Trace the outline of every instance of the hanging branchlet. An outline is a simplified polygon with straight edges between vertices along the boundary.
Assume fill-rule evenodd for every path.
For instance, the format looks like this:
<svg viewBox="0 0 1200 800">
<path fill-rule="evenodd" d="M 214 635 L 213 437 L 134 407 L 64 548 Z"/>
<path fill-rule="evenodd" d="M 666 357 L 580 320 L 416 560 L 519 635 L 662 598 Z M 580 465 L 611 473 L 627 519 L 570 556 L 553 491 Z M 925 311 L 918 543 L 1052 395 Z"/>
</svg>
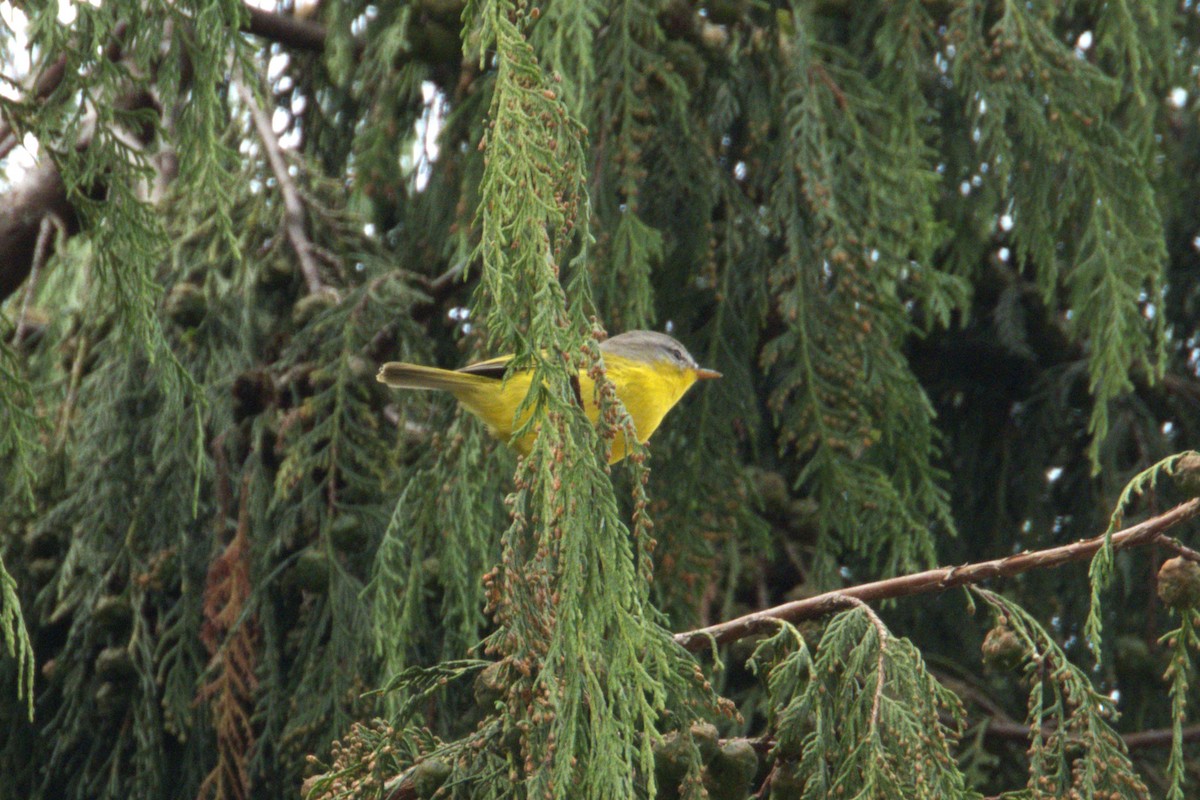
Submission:
<svg viewBox="0 0 1200 800">
<path fill-rule="evenodd" d="M 221 554 L 212 562 L 204 589 L 204 625 L 201 631 L 201 639 L 210 656 L 209 675 L 197 694 L 197 702 L 209 703 L 214 720 L 218 755 L 216 764 L 200 785 L 199 797 L 243 800 L 251 795 L 251 785 L 247 763 L 255 745 L 251 714 L 253 699 L 258 683 L 256 674 L 260 632 L 258 620 L 248 607 L 251 593 L 249 538 L 251 480 L 248 472 L 239 490 L 237 522 L 233 535 Z M 225 519 L 217 519 L 216 530 L 224 529 Z"/>
<path fill-rule="evenodd" d="M 1028 613 L 996 593 L 973 586 L 971 591 L 984 600 L 1017 638 L 1025 653 L 1023 672 L 1029 689 L 1026 721 L 1030 731 L 1028 791 L 1036 798 L 1075 796 L 1088 800 L 1113 797 L 1131 800 L 1149 798 L 1149 791 L 1133 768 L 1121 737 L 1114 728 L 1117 714 L 1113 699 L 1097 690 L 1082 670 L 1069 661 L 1062 649 Z"/>
<path fill-rule="evenodd" d="M 197 394 L 198 387 L 168 347 L 156 312 L 162 292 L 155 274 L 169 243 L 163 220 L 148 197 L 156 173 L 152 152 L 163 136 L 162 112 L 179 117 L 170 124 L 173 150 L 178 155 L 179 175 L 194 191 L 215 201 L 210 210 L 227 240 L 234 239 L 227 209 L 234 153 L 222 140 L 226 123 L 218 93 L 228 61 L 240 62 L 247 53 L 237 33 L 242 4 L 225 0 L 202 0 L 170 5 L 153 14 L 126 15 L 125 7 L 83 5 L 74 24 L 66 25 L 55 18 L 55 9 L 31 9 L 32 44 L 42 53 L 67 55 L 56 90 L 37 104 L 3 100 L 6 118 L 18 129 L 35 136 L 62 179 L 70 203 L 94 245 L 95 296 L 108 300 L 130 340 L 142 343 L 151 361 L 164 365 L 151 374 L 163 384 L 172 403 Z M 202 421 L 198 410 L 193 419 L 195 470 L 202 469 Z M 168 50 L 187 67 L 162 57 Z M 195 26 L 204 26 L 206 35 L 194 36 Z"/>
<path fill-rule="evenodd" d="M 953 750 L 964 728 L 964 712 L 959 699 L 929 674 L 916 648 L 907 640 L 891 636 L 876 615 L 864 604 L 850 603 L 859 606 L 840 613 L 828 622 L 814 653 L 810 651 L 799 631 L 784 622 L 777 633 L 758 644 L 750 663 L 764 681 L 768 695 L 768 728 L 775 742 L 770 753 L 773 763 L 758 796 L 815 798 L 841 796 L 878 798 L 966 796 L 965 780 L 954 759 Z"/>
<path fill-rule="evenodd" d="M 29 718 L 33 720 L 34 680 L 35 666 L 33 648 L 21 612 L 20 600 L 17 594 L 17 584 L 0 560 L 0 624 L 6 656 L 17 660 L 17 684 L 16 689 L 18 698 L 26 700 Z"/>
<path fill-rule="evenodd" d="M 0 380 L 5 388 L 0 394 L 0 461 L 9 465 L 5 475 L 10 476 L 5 489 L 6 502 L 32 504 L 35 500 L 33 489 L 36 478 L 33 461 L 43 448 L 39 435 L 45 428 L 46 422 L 34 412 L 34 389 L 23 374 L 17 353 L 9 344 L 8 327 L 6 323 L 0 330 Z"/>
<path fill-rule="evenodd" d="M 412 664 L 423 664 L 453 658 L 477 644 L 486 628 L 487 581 L 481 577 L 492 564 L 499 549 L 499 534 L 503 529 L 503 471 L 489 462 L 502 459 L 505 451 L 473 420 L 460 413 L 445 431 L 412 442 L 421 454 L 400 468 L 396 486 L 403 487 L 375 558 L 371 587 L 376 649 L 383 662 L 384 675 L 396 675 Z M 441 705 L 448 713 L 438 720 L 426 720 L 437 731 L 455 721 L 454 710 Z M 425 622 L 433 616 L 443 623 L 432 631 Z M 423 501 L 434 495 L 438 502 Z M 384 696 L 391 703 L 395 693 Z"/>
<path fill-rule="evenodd" d="M 819 503 L 822 528 L 840 544 L 890 573 L 933 562 L 931 522 L 953 532 L 948 499 L 930 457 L 936 442 L 930 403 L 894 344 L 916 330 L 899 289 L 920 278 L 926 311 L 943 320 L 965 301 L 962 281 L 940 273 L 927 262 L 937 240 L 931 206 L 925 218 L 914 218 L 904 199 L 908 187 L 937 181 L 928 150 L 917 140 L 917 154 L 900 155 L 883 133 L 912 123 L 913 108 L 896 106 L 850 59 L 816 41 L 813 25 L 797 11 L 795 36 L 779 46 L 790 79 L 780 99 L 786 158 L 777 177 L 771 209 L 784 252 L 769 277 L 784 330 L 763 349 L 763 365 L 776 370 L 779 380 L 769 402 L 783 433 L 782 446 L 809 455 L 796 483 L 807 488 Z"/>
<path fill-rule="evenodd" d="M 1016 263 L 1031 268 L 1046 304 L 1071 308 L 1066 327 L 1075 341 L 1087 341 L 1088 388 L 1095 399 L 1088 425 L 1093 473 L 1099 470 L 1101 449 L 1110 429 L 1110 402 L 1133 389 L 1129 368 L 1134 365 L 1153 380 L 1162 376 L 1166 359 L 1164 316 L 1147 310 L 1159 307 L 1163 299 L 1162 268 L 1166 256 L 1162 218 L 1154 198 L 1153 124 L 1147 97 L 1168 91 L 1163 72 L 1142 66 L 1160 61 L 1147 44 L 1165 34 L 1166 18 L 1153 14 L 1128 14 L 1126 9 L 1104 8 L 1097 22 L 1107 33 L 1098 62 L 1082 58 L 1055 31 L 1055 17 L 1018 4 L 1008 4 L 994 20 L 977 7 L 965 5 L 951 15 L 948 39 L 958 50 L 953 73 L 960 94 L 970 106 L 983 160 L 994 167 L 1013 227 Z"/>
<path fill-rule="evenodd" d="M 1188 772 L 1185 759 L 1183 730 L 1189 701 L 1188 694 L 1195 676 L 1194 654 L 1200 651 L 1200 636 L 1197 631 L 1200 616 L 1194 603 L 1188 606 L 1176 608 L 1180 621 L 1179 627 L 1163 635 L 1159 641 L 1169 649 L 1170 659 L 1163 678 L 1170 686 L 1172 742 L 1166 770 L 1170 780 L 1170 786 L 1166 796 L 1170 800 L 1183 800 L 1190 795 L 1187 789 Z"/>
<path fill-rule="evenodd" d="M 596 31 L 602 24 L 610 6 L 598 0 L 586 0 L 578 3 L 547 4 L 530 10 L 530 24 L 529 36 L 531 44 L 549 75 L 553 76 L 556 91 L 561 95 L 564 103 L 576 119 L 585 120 L 590 98 L 594 90 L 598 65 L 595 50 Z"/>
<path fill-rule="evenodd" d="M 651 272 L 664 258 L 664 239 L 661 232 L 646 222 L 638 199 L 649 170 L 644 163 L 646 143 L 655 129 L 677 127 L 685 129 L 688 88 L 682 77 L 671 69 L 663 49 L 666 39 L 654 10 L 638 2 L 612 3 L 597 43 L 599 99 L 579 109 L 586 113 L 593 135 L 591 187 L 598 229 L 607 231 L 595 254 L 591 268 L 597 283 L 598 303 L 615 331 L 645 328 L 655 321 Z"/>
<path fill-rule="evenodd" d="M 1172 476 L 1187 493 L 1193 494 L 1192 471 L 1200 461 L 1200 454 L 1189 450 L 1167 457 L 1131 478 L 1122 491 L 1109 518 L 1109 524 L 1104 533 L 1105 545 L 1094 556 L 1089 567 L 1089 579 L 1091 594 L 1088 613 L 1083 631 L 1099 664 L 1103 661 L 1103 649 L 1101 645 L 1101 635 L 1103 628 L 1101 596 L 1112 580 L 1115 568 L 1114 550 L 1112 546 L 1112 534 L 1122 527 L 1125 515 L 1136 499 L 1154 491 L 1160 476 Z"/>
</svg>

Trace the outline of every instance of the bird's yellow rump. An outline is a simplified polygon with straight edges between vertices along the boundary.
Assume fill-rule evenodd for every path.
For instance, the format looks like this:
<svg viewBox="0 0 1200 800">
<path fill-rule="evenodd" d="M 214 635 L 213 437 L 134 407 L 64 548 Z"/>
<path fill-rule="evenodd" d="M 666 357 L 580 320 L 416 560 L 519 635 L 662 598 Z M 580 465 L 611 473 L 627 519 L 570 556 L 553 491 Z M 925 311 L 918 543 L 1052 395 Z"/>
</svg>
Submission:
<svg viewBox="0 0 1200 800">
<path fill-rule="evenodd" d="M 607 375 L 633 421 L 638 441 L 644 443 L 657 428 L 666 414 L 697 380 L 719 378 L 721 373 L 699 367 L 684 346 L 668 335 L 651 331 L 637 330 L 611 337 L 600 344 Z M 470 412 L 486 423 L 493 434 L 523 454 L 530 451 L 536 431 L 531 431 L 514 440 L 513 433 L 524 421 L 515 419 L 517 409 L 530 389 L 531 371 L 519 371 L 504 378 L 505 369 L 512 356 L 503 356 L 454 370 L 449 370 L 397 362 L 385 363 L 376 378 L 392 388 L 448 391 Z M 580 394 L 587 416 L 594 424 L 600 416 L 592 379 L 582 370 L 578 377 Z M 613 446 L 610 463 L 621 459 L 628 453 L 624 437 L 618 437 Z"/>
</svg>

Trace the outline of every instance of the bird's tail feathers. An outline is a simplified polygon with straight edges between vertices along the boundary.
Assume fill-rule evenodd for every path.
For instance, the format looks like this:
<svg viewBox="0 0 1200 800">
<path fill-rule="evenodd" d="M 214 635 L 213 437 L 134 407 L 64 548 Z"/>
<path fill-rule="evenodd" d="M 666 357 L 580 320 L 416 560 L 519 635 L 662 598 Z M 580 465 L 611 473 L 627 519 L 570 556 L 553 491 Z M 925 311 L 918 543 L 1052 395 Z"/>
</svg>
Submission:
<svg viewBox="0 0 1200 800">
<path fill-rule="evenodd" d="M 441 390 L 456 392 L 472 387 L 480 378 L 458 372 L 432 367 L 390 361 L 382 366 L 377 376 L 377 380 L 393 388 L 404 389 Z"/>
</svg>

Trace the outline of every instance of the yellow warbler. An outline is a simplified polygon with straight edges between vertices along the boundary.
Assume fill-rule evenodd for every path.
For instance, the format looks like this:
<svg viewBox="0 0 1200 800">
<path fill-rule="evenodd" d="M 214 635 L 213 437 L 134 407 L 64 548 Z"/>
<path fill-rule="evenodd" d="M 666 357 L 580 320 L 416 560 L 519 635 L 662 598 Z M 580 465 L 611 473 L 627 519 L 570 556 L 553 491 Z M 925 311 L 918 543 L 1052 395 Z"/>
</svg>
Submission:
<svg viewBox="0 0 1200 800">
<path fill-rule="evenodd" d="M 599 344 L 607 374 L 633 422 L 638 441 L 644 443 L 658 427 L 666 414 L 697 380 L 719 378 L 721 373 L 700 367 L 680 342 L 665 334 L 651 331 L 635 330 L 612 337 Z M 530 451 L 536 431 L 529 431 L 516 440 L 512 434 L 525 420 L 515 420 L 516 410 L 530 389 L 531 370 L 517 371 L 504 380 L 506 366 L 513 356 L 502 356 L 453 370 L 395 362 L 383 364 L 376 379 L 394 388 L 448 391 L 470 412 L 485 422 L 493 434 L 524 454 Z M 583 370 L 578 375 L 580 397 L 588 417 L 594 424 L 600 415 L 592 379 Z M 609 462 L 616 462 L 628 454 L 624 437 L 617 437 Z"/>
</svg>

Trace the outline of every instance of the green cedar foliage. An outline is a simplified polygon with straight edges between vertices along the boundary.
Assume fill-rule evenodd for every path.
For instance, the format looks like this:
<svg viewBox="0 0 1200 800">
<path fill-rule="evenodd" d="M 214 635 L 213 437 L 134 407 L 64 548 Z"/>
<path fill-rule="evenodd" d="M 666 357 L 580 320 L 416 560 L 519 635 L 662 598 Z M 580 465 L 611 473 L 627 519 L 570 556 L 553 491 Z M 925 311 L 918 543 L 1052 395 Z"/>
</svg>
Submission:
<svg viewBox="0 0 1200 800">
<path fill-rule="evenodd" d="M 768 706 L 768 729 L 775 737 L 771 797 L 978 797 L 968 791 L 951 751 L 962 731 L 964 713 L 959 699 L 930 675 L 911 641 L 892 637 L 876 614 L 863 606 L 836 614 L 825 627 L 814 653 L 810 653 L 803 637 L 791 625 L 783 624 L 779 632 L 759 645 L 750 663 L 765 674 Z"/>
<path fill-rule="evenodd" d="M 7 471 L 12 483 L 8 492 L 9 502 L 24 501 L 32 505 L 34 498 L 32 484 L 36 480 L 33 462 L 39 446 L 38 433 L 40 419 L 33 411 L 33 390 L 21 374 L 17 356 L 5 341 L 0 344 L 0 375 L 7 390 L 0 394 L 2 429 L 0 433 L 0 459 L 10 465 Z M 30 718 L 33 712 L 33 674 L 35 667 L 32 647 L 21 611 L 16 582 L 6 570 L 0 558 L 0 626 L 3 630 L 3 643 L 8 656 L 17 659 L 17 692 L 28 699 Z"/>
<path fill-rule="evenodd" d="M 1097 660 L 1102 657 L 1101 633 L 1103 625 L 1100 611 L 1102 591 L 1112 582 L 1115 565 L 1115 559 L 1111 543 L 1111 535 L 1122 527 L 1126 511 L 1138 497 L 1154 491 L 1159 477 L 1166 475 L 1178 475 L 1181 469 L 1193 465 L 1197 456 L 1194 450 L 1170 456 L 1139 473 L 1131 479 L 1119 496 L 1105 533 L 1105 545 L 1092 560 L 1089 570 L 1089 579 L 1092 591 L 1089 610 L 1084 629 L 1089 644 L 1096 654 Z"/>
<path fill-rule="evenodd" d="M 771 200 L 774 217 L 788 247 L 770 277 L 785 329 L 764 347 L 763 360 L 779 377 L 769 403 L 785 433 L 786 444 L 812 456 L 796 480 L 818 499 L 822 528 L 837 531 L 845 548 L 884 562 L 891 573 L 934 562 L 932 530 L 953 533 L 948 499 L 929 460 L 934 444 L 933 411 L 895 343 L 914 333 L 914 309 L 941 321 L 964 299 L 961 281 L 917 265 L 928 264 L 938 230 L 929 206 L 922 218 L 907 202 L 908 193 L 935 180 L 931 153 L 920 133 L 906 150 L 887 137 L 919 122 L 903 115 L 921 114 L 919 109 L 889 107 L 882 90 L 846 64 L 842 52 L 821 46 L 812 20 L 797 14 L 795 35 L 780 42 L 779 58 L 791 75 L 781 105 L 783 164 Z M 906 309 L 905 284 L 924 285 L 910 302 L 920 301 L 921 308 Z"/>
<path fill-rule="evenodd" d="M 31 719 L 33 714 L 33 682 L 35 665 L 32 646 L 21 612 L 20 601 L 16 591 L 17 587 L 16 582 L 0 562 L 0 597 L 3 601 L 3 605 L 0 609 L 2 616 L 4 642 L 8 657 L 17 659 L 17 696 L 28 700 L 28 712 Z"/>
<path fill-rule="evenodd" d="M 1163 636 L 1161 641 L 1170 649 L 1170 663 L 1164 676 L 1170 683 L 1172 735 L 1172 745 L 1166 770 L 1170 781 L 1170 786 L 1167 794 L 1168 800 L 1181 800 L 1187 796 L 1188 775 L 1184 751 L 1183 725 L 1186 718 L 1189 688 L 1194 677 L 1193 653 L 1200 650 L 1200 639 L 1197 635 L 1197 612 L 1193 607 L 1179 610 L 1180 626 Z"/>
<path fill-rule="evenodd" d="M 1071 45 L 1055 34 L 1051 9 L 1005 2 L 998 19 L 986 21 L 982 6 L 967 4 L 952 17 L 949 38 L 963 52 L 955 74 L 966 97 L 971 98 L 981 151 L 1010 195 L 1008 213 L 1016 220 L 1030 220 L 1013 228 L 1017 258 L 1036 266 L 1036 282 L 1049 305 L 1065 290 L 1072 313 L 1068 327 L 1073 337 L 1091 342 L 1088 385 L 1095 398 L 1087 430 L 1093 435 L 1089 454 L 1098 470 L 1099 450 L 1109 428 L 1109 401 L 1131 389 L 1130 366 L 1161 377 L 1164 357 L 1161 314 L 1145 314 L 1144 304 L 1162 295 L 1161 270 L 1165 254 L 1162 219 L 1154 196 L 1153 125 L 1147 101 L 1166 76 L 1152 49 L 1162 40 L 1170 17 L 1151 5 L 1135 13 L 1122 2 L 1103 6 L 1095 21 L 1097 33 L 1106 32 L 1095 63 L 1077 57 Z M 1060 232 L 1068 225 L 1076 234 L 1064 243 Z"/>
<path fill-rule="evenodd" d="M 389 797 L 936 797 L 1189 796 L 1197 780 L 1196 752 L 1182 736 L 1194 701 L 1195 609 L 1179 606 L 1170 625 L 1154 604 L 1154 556 L 1102 548 L 1090 570 L 1031 573 L 977 593 L 1002 621 L 988 637 L 954 598 L 859 608 L 694 657 L 669 633 L 854 581 L 1067 542 L 1193 494 L 1194 454 L 1169 455 L 1198 437 L 1196 101 L 1166 102 L 1173 88 L 1191 89 L 1200 19 L 1188 3 L 707 2 L 440 0 L 319 3 L 317 46 L 245 34 L 251 15 L 237 0 L 77 3 L 68 25 L 54 2 L 24 4 L 35 70 L 63 70 L 52 91 L 0 101 L 4 120 L 61 174 L 77 219 L 46 222 L 54 252 L 0 310 L 0 797 Z M 725 379 L 693 389 L 647 447 L 611 469 L 604 456 L 630 423 L 604 379 L 596 338 L 640 326 L 669 330 Z M 505 352 L 536 375 L 526 406 L 541 435 L 519 460 L 442 396 L 385 391 L 373 378 L 382 360 L 454 365 Z M 581 369 L 600 379 L 601 425 L 586 424 L 571 379 Z M 1119 733 L 1170 728 L 1171 748 L 1127 753 Z M 986 733 L 990 717 L 1024 717 L 1031 737 L 1013 746 Z M 253 103 L 276 122 L 273 135 L 255 126 Z M 996 668 L 997 641 L 1020 675 Z"/>
<path fill-rule="evenodd" d="M 1026 721 L 1029 727 L 1031 763 L 1028 789 L 1031 797 L 1130 798 L 1149 798 L 1149 791 L 1133 770 L 1124 744 L 1111 723 L 1116 715 L 1113 699 L 1098 692 L 1083 671 L 1068 660 L 1061 647 L 1027 612 L 993 592 L 977 588 L 972 590 L 994 610 L 996 628 L 1009 631 L 1015 636 L 1015 647 L 1023 653 L 1019 658 L 1029 690 Z"/>
</svg>

